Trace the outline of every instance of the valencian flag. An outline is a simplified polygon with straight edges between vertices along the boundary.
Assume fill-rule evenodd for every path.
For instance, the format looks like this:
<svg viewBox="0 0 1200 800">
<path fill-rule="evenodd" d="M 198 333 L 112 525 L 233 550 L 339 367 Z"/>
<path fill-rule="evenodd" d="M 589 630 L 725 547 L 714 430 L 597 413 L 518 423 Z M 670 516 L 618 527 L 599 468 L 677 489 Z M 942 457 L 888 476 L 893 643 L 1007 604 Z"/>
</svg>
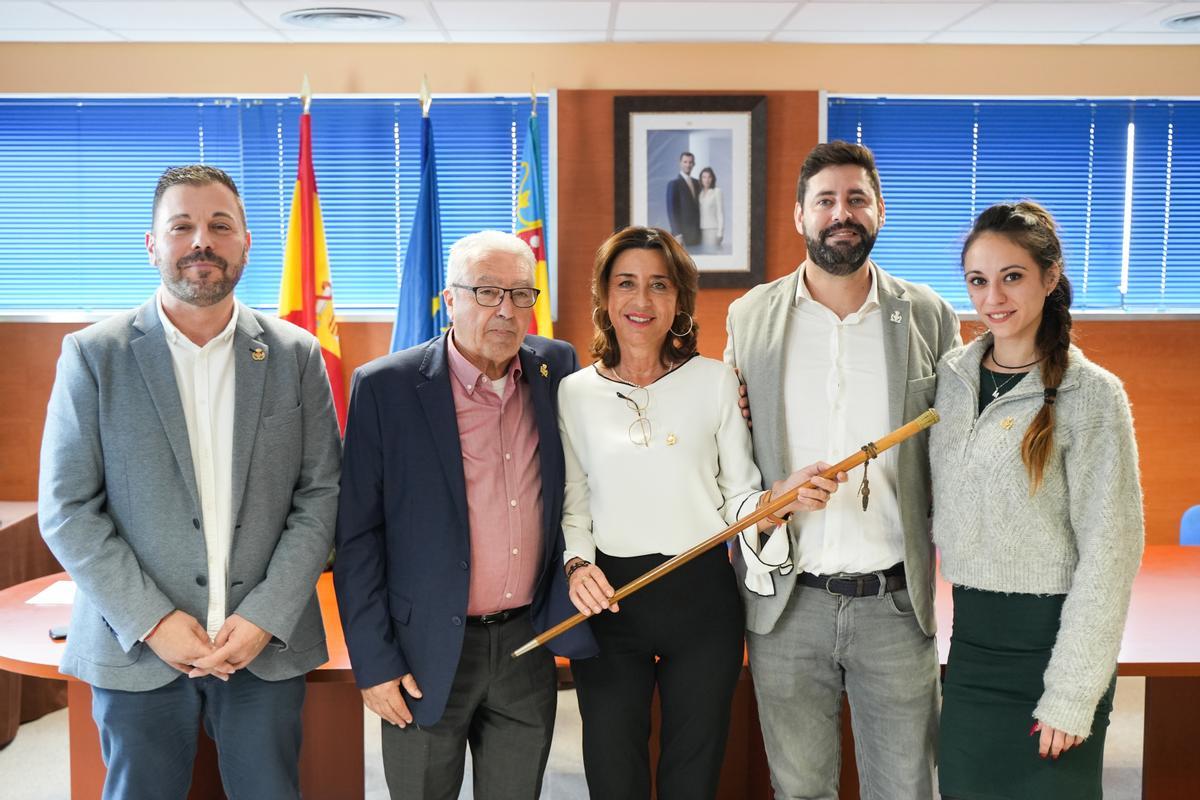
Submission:
<svg viewBox="0 0 1200 800">
<path fill-rule="evenodd" d="M 391 346 L 393 352 L 413 346 L 441 334 L 449 325 L 448 315 L 442 305 L 441 293 L 444 287 L 444 273 L 433 133 L 426 100 L 422 121 L 421 174 L 419 196 L 405 255 L 396 319 Z"/>
<path fill-rule="evenodd" d="M 344 432 L 347 411 L 341 365 L 340 346 L 332 296 L 331 276 L 312 160 L 310 101 L 306 80 L 304 92 L 304 108 L 300 120 L 300 141 L 298 173 L 292 200 L 279 299 L 279 316 L 313 333 L 320 343 L 340 428 Z"/>
<path fill-rule="evenodd" d="M 549 276 L 547 260 L 544 193 L 541 172 L 541 152 L 538 134 L 535 97 L 534 105 L 531 110 L 521 163 L 521 176 L 518 193 L 516 234 L 532 248 L 536 261 L 535 285 L 540 291 L 528 332 L 552 338 L 553 332 L 550 305 Z"/>
</svg>

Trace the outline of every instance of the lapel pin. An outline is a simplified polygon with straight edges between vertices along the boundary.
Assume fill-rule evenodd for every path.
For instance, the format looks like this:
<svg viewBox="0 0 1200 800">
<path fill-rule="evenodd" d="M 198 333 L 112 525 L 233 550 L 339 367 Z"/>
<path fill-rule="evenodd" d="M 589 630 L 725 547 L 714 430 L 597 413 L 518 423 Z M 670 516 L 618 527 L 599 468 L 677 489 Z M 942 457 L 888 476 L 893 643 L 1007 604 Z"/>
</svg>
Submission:
<svg viewBox="0 0 1200 800">
<path fill-rule="evenodd" d="M 901 323 L 903 320 L 902 314 L 898 311 L 893 311 L 890 317 L 890 321 L 897 324 Z"/>
<path fill-rule="evenodd" d="M 543 378 L 549 378 L 549 372 L 548 367 L 545 363 L 541 364 L 539 369 L 540 373 Z"/>
<path fill-rule="evenodd" d="M 677 443 L 677 438 L 674 433 L 670 433 L 666 438 L 665 442 L 667 446 L 672 446 Z"/>
<path fill-rule="evenodd" d="M 1011 417 L 1007 417 L 1000 422 L 1000 426 L 1005 430 L 1010 430 L 1013 426 L 1015 420 Z"/>
<path fill-rule="evenodd" d="M 257 361 L 261 361 L 265 360 L 266 356 L 266 352 L 262 347 L 252 349 L 251 354 L 252 360 Z"/>
</svg>

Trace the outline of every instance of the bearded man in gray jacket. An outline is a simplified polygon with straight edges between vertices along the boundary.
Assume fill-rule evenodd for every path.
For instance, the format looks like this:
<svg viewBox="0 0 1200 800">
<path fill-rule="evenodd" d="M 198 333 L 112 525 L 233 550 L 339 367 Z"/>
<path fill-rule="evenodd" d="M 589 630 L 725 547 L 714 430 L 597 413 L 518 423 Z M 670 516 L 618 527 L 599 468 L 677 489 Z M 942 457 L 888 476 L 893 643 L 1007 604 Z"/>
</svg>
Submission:
<svg viewBox="0 0 1200 800">
<path fill-rule="evenodd" d="M 340 442 L 320 346 L 310 333 L 239 304 L 231 294 L 247 262 L 250 240 L 243 206 L 232 179 L 218 168 L 198 165 L 167 170 L 158 182 L 146 247 L 163 283 L 148 303 L 65 337 L 47 416 L 41 458 L 39 517 L 44 539 L 79 587 L 60 670 L 90 684 L 106 773 L 104 800 L 184 798 L 189 790 L 200 722 L 216 742 L 224 789 L 230 798 L 299 798 L 298 766 L 305 673 L 328 659 L 315 584 L 330 551 L 337 503 Z"/>
<path fill-rule="evenodd" d="M 746 605 L 749 657 L 776 798 L 837 799 L 839 783 L 842 693 L 849 694 L 863 800 L 929 800 L 933 795 L 934 746 L 938 704 L 938 669 L 933 601 L 933 551 L 929 527 L 930 494 L 927 433 L 882 454 L 869 465 L 869 494 L 844 491 L 833 495 L 825 511 L 798 514 L 765 542 L 734 549 Z M 872 152 L 859 145 L 834 142 L 818 145 L 806 158 L 800 175 L 794 220 L 807 245 L 807 258 L 793 274 L 751 290 L 729 308 L 726 361 L 741 371 L 753 409 L 755 457 L 766 485 L 789 474 L 796 465 L 837 461 L 928 409 L 935 394 L 934 368 L 942 354 L 959 344 L 959 321 L 949 305 L 931 290 L 893 277 L 867 258 L 886 214 Z"/>
</svg>

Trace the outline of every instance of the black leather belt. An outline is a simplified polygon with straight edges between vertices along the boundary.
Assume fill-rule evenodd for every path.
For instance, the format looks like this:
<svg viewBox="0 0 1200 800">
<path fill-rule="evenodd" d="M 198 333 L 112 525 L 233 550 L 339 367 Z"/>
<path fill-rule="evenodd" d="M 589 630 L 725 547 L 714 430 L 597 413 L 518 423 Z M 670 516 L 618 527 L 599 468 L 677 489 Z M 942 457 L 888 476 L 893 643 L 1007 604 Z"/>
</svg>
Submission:
<svg viewBox="0 0 1200 800">
<path fill-rule="evenodd" d="M 849 597 L 858 597 L 873 596 L 906 588 L 906 581 L 903 562 L 882 571 L 860 574 L 817 575 L 802 571 L 798 577 L 799 581 L 806 586 L 824 589 L 831 594 Z M 883 583 L 882 593 L 880 589 L 881 578 Z"/>
<path fill-rule="evenodd" d="M 506 622 L 519 617 L 524 614 L 529 610 L 529 605 L 524 606 L 483 615 L 475 616 L 468 615 L 466 618 L 467 624 L 480 625 L 487 625 Z"/>
</svg>

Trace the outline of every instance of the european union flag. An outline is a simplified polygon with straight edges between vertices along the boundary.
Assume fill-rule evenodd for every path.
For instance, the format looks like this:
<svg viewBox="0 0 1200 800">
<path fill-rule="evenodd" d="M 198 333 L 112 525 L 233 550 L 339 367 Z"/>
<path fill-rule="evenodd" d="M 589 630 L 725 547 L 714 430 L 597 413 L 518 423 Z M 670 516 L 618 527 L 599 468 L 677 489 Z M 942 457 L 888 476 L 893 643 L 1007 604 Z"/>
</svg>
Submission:
<svg viewBox="0 0 1200 800">
<path fill-rule="evenodd" d="M 444 268 L 442 260 L 442 244 L 433 133 L 429 116 L 423 116 L 422 123 L 421 176 L 419 197 L 405 256 L 396 318 L 391 345 L 392 352 L 413 346 L 441 334 L 449 325 L 449 319 L 442 305 L 441 293 L 444 287 Z"/>
</svg>

